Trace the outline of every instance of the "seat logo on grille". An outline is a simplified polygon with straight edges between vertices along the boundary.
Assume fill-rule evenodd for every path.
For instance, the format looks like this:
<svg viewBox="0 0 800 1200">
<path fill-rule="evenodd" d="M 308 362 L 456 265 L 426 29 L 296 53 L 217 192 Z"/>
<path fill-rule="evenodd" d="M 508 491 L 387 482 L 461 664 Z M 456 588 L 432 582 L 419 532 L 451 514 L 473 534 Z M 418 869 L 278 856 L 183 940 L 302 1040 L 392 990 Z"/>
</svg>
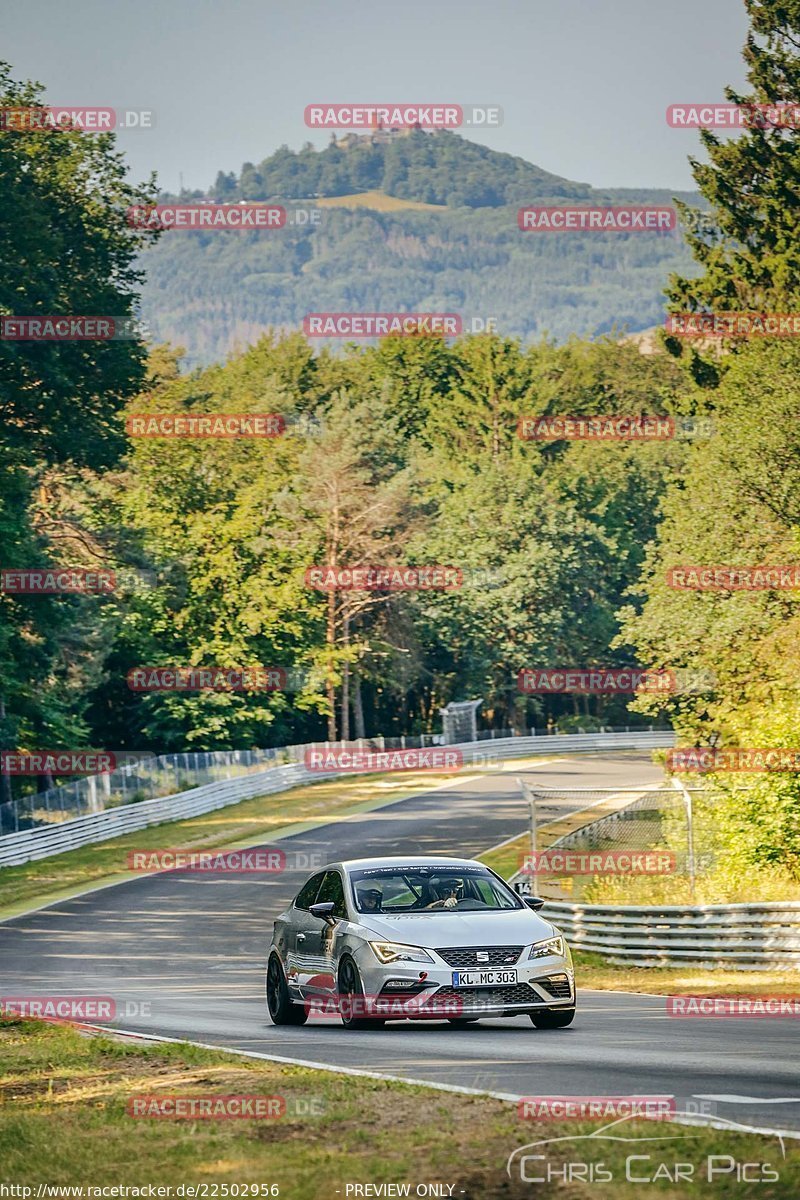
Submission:
<svg viewBox="0 0 800 1200">
<path fill-rule="evenodd" d="M 488 952 L 482 951 L 476 951 L 476 962 L 489 962 L 490 956 Z"/>
</svg>

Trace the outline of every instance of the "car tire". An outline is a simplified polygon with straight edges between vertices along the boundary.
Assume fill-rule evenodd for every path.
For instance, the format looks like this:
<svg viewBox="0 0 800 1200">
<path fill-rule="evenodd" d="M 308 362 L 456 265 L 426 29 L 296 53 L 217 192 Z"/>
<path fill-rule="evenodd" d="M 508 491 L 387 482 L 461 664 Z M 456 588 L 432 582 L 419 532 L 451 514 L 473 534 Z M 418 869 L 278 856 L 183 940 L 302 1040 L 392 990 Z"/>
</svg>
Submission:
<svg viewBox="0 0 800 1200">
<path fill-rule="evenodd" d="M 569 1008 L 550 1010 L 546 1009 L 540 1012 L 530 1013 L 530 1018 L 535 1027 L 539 1029 L 556 1029 L 568 1027 L 574 1020 L 576 1009 L 575 1006 Z"/>
<path fill-rule="evenodd" d="M 338 977 L 338 990 L 340 1002 L 344 1001 L 346 1006 L 348 997 L 356 1000 L 364 995 L 363 987 L 357 967 L 353 959 L 345 956 L 340 963 Z M 363 1030 L 381 1028 L 385 1023 L 384 1019 L 349 1015 L 345 1012 L 340 1010 L 340 1015 L 344 1028 L 350 1030 Z"/>
<path fill-rule="evenodd" d="M 278 956 L 273 953 L 268 962 L 266 982 L 266 991 L 267 1007 L 272 1023 L 277 1026 L 299 1026 L 306 1023 L 308 1015 L 306 1008 L 291 1001 L 282 965 Z"/>
<path fill-rule="evenodd" d="M 463 1028 L 471 1024 L 478 1022 L 479 1018 L 452 1017 L 447 1019 L 450 1024 L 457 1028 Z"/>
</svg>

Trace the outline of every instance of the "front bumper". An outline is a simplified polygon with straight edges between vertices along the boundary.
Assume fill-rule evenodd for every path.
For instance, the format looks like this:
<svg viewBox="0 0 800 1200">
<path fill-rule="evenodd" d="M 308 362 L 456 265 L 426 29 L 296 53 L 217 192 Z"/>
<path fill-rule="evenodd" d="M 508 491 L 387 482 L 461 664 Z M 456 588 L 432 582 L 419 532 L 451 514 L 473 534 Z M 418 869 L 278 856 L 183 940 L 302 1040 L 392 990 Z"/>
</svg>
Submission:
<svg viewBox="0 0 800 1200">
<path fill-rule="evenodd" d="M 385 1006 L 389 1017 L 418 1019 L 425 1018 L 498 1016 L 526 1014 L 544 1009 L 573 1007 L 575 1003 L 574 973 L 570 955 L 553 955 L 528 961 L 522 959 L 515 964 L 517 983 L 487 987 L 454 987 L 455 968 L 440 960 L 431 964 L 401 962 L 385 965 L 378 963 L 369 947 L 365 947 L 357 959 L 365 994 L 369 997 L 377 1016 Z"/>
</svg>

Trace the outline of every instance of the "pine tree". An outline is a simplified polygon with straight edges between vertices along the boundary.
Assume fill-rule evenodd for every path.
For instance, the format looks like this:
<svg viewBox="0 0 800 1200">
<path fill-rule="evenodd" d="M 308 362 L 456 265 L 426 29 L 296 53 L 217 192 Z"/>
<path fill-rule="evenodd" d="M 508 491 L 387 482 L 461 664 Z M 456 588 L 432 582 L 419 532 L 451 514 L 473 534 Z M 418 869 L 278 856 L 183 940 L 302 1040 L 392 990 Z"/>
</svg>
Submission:
<svg viewBox="0 0 800 1200">
<path fill-rule="evenodd" d="M 672 276 L 667 292 L 671 311 L 789 311 L 800 296 L 800 122 L 783 126 L 754 120 L 740 137 L 723 140 L 708 129 L 699 134 L 710 159 L 706 164 L 691 158 L 694 177 L 703 196 L 711 205 L 712 228 L 704 233 L 701 217 L 708 216 L 677 201 L 687 232 L 687 240 L 702 271 L 696 278 Z M 745 97 L 726 87 L 727 100 L 739 105 L 791 104 L 800 112 L 800 0 L 744 0 L 752 24 L 743 53 L 751 90 Z"/>
</svg>

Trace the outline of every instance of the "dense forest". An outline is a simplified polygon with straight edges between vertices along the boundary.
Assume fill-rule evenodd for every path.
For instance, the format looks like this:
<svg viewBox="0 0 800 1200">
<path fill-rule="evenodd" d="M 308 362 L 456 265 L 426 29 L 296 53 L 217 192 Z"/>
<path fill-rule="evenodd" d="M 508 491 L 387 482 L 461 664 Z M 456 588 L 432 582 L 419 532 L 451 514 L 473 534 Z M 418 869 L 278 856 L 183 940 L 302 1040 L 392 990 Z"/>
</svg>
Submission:
<svg viewBox="0 0 800 1200">
<path fill-rule="evenodd" d="M 671 271 L 689 272 L 692 260 L 680 230 L 667 234 L 594 231 L 591 235 L 520 232 L 517 209 L 527 204 L 671 204 L 668 191 L 601 191 L 554 176 L 523 160 L 471 142 L 455 134 L 413 132 L 384 142 L 365 135 L 318 151 L 309 145 L 296 154 L 284 146 L 257 166 L 246 162 L 239 176 L 221 173 L 207 193 L 184 193 L 183 201 L 278 201 L 286 206 L 290 218 L 284 228 L 266 233 L 214 233 L 171 231 L 141 257 L 147 277 L 142 296 L 142 313 L 157 339 L 185 347 L 187 366 L 207 365 L 256 340 L 263 332 L 300 330 L 306 313 L 346 308 L 357 311 L 444 311 L 462 314 L 466 328 L 472 318 L 493 319 L 500 333 L 533 342 L 546 335 L 562 342 L 575 333 L 597 336 L 616 328 L 638 331 L 663 321 L 663 287 Z M 318 223 L 291 223 L 293 213 L 317 209 Z M 319 205 L 319 198 L 351 197 L 343 207 Z M 678 194 L 685 203 L 697 203 L 695 193 Z M 378 209 L 372 194 L 393 201 Z"/>
<path fill-rule="evenodd" d="M 274 333 L 227 360 L 187 373 L 175 348 L 137 343 L 0 343 L 0 563 L 5 568 L 56 565 L 112 568 L 119 585 L 110 595 L 0 596 L 0 741 L 5 748 L 97 746 L 157 750 L 267 746 L 315 738 L 437 730 L 440 705 L 482 695 L 484 724 L 520 728 L 556 717 L 563 728 L 624 720 L 670 718 L 682 738 L 701 744 L 797 747 L 800 614 L 795 590 L 681 591 L 669 586 L 669 569 L 688 563 L 792 563 L 800 553 L 800 350 L 792 339 L 725 340 L 713 346 L 664 338 L 647 354 L 617 338 L 521 341 L 502 332 L 447 341 L 431 336 L 392 338 L 368 347 L 314 348 L 298 333 Z M 138 272 L 145 235 L 125 224 L 124 207 L 152 198 L 153 186 L 131 187 L 109 134 L 6 135 L 0 145 L 3 206 L 31 216 L 0 229 L 3 259 L 13 266 L 0 285 L 0 311 L 129 313 L 143 282 Z M 706 159 L 694 172 L 715 224 L 699 232 L 686 212 L 694 267 L 668 281 L 666 304 L 674 311 L 795 310 L 800 296 L 800 137 L 795 129 L 761 127 L 724 140 L 705 132 Z M 715 817 L 742 862 L 789 868 L 800 851 L 800 789 L 795 772 L 765 775 Z M 637 698 L 524 695 L 516 684 L 523 668 L 615 664 L 700 673 L 711 686 Z M 745 50 L 752 99 L 792 101 L 800 90 L 797 6 L 753 6 L 753 33 Z M 657 441 L 528 441 L 516 433 L 520 416 L 673 414 L 677 436 Z M 181 665 L 244 668 L 257 664 L 286 669 L 282 691 L 134 692 L 126 684 L 132 667 Z M 387 564 L 446 565 L 462 570 L 462 585 L 448 590 L 323 592 L 308 583 L 309 567 Z M 143 413 L 283 414 L 285 433 L 271 438 L 127 438 L 125 419 Z M 345 225 L 327 227 L 328 254 L 345 254 L 362 271 L 356 235 Z M 4 104 L 31 103 L 36 91 L 3 74 Z M 200 244 L 164 236 L 167 253 L 196 263 Z M 235 262 L 242 246 L 217 237 L 212 252 Z M 575 255 L 604 256 L 604 247 L 576 239 Z M 522 264 L 506 289 L 524 296 Z M 629 248 L 616 242 L 617 270 L 624 274 Z M 425 289 L 412 295 L 418 311 L 433 304 Z M 155 279 L 169 268 L 149 248 Z M 219 278 L 219 303 L 233 303 Z M 470 245 L 464 259 L 481 273 Z"/>
</svg>

